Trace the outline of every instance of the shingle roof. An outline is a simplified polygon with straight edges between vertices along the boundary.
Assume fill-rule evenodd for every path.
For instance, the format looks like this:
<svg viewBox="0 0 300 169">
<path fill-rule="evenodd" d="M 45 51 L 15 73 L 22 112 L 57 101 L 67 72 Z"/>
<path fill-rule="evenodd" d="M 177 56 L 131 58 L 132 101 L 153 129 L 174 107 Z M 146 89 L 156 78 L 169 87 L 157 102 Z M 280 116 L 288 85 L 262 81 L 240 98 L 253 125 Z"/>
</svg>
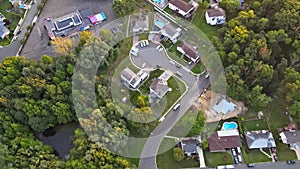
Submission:
<svg viewBox="0 0 300 169">
<path fill-rule="evenodd" d="M 162 97 L 168 92 L 169 88 L 166 81 L 165 81 L 161 79 L 157 79 L 153 81 L 150 86 L 151 90 L 153 90 L 156 94 L 157 95 L 161 98 Z"/>
<path fill-rule="evenodd" d="M 177 46 L 183 49 L 182 50 L 186 53 L 185 54 L 189 56 L 187 57 L 190 57 L 194 59 L 197 59 L 199 56 L 197 51 L 192 48 L 192 47 L 185 43 L 181 43 L 181 44 Z"/>
<path fill-rule="evenodd" d="M 215 8 L 217 9 L 213 8 L 211 9 L 207 9 L 206 12 L 207 12 L 209 17 L 224 16 L 225 18 L 226 14 L 225 11 L 221 8 Z"/>
<path fill-rule="evenodd" d="M 271 132 L 262 130 L 264 131 L 257 131 L 247 132 L 245 133 L 247 144 L 249 149 L 266 148 L 272 147 L 276 147 L 275 141 L 273 136 Z"/>
<path fill-rule="evenodd" d="M 170 3 L 180 9 L 185 12 L 187 12 L 193 8 L 195 7 L 193 5 L 189 3 L 184 1 L 185 0 L 170 0 L 169 4 Z"/>
<path fill-rule="evenodd" d="M 184 153 L 184 154 L 188 154 L 197 153 L 197 146 L 199 145 L 199 141 L 198 143 L 197 139 L 193 138 L 185 138 L 180 141 L 181 147 Z"/>
<path fill-rule="evenodd" d="M 211 135 L 208 139 L 209 144 L 209 148 L 211 152 L 222 151 L 223 151 L 227 148 L 240 147 L 242 146 L 240 139 L 240 137 L 235 135 L 233 136 L 227 136 L 219 137 L 218 133 L 216 132 L 215 132 L 211 134 Z"/>
<path fill-rule="evenodd" d="M 286 144 L 291 144 L 295 143 L 300 142 L 300 131 L 298 130 L 294 131 L 296 132 L 285 131 L 281 133 L 280 134 L 282 141 Z M 282 135 L 283 133 L 284 135 L 284 136 Z"/>
<path fill-rule="evenodd" d="M 121 76 L 123 76 L 126 80 L 131 81 L 133 77 L 137 76 L 136 75 L 132 70 L 127 67 L 121 72 Z"/>
<path fill-rule="evenodd" d="M 8 28 L 5 27 L 3 22 L 0 22 L 0 36 L 1 38 L 4 34 L 8 34 L 10 32 Z"/>
</svg>

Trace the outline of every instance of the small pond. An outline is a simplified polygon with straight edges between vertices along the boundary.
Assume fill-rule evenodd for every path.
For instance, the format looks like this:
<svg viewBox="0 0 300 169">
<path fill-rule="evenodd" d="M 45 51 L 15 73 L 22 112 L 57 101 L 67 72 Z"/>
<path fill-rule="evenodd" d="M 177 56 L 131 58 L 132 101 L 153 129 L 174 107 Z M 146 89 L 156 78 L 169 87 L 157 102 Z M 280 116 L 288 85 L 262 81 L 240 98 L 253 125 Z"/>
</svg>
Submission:
<svg viewBox="0 0 300 169">
<path fill-rule="evenodd" d="M 79 127 L 79 124 L 74 122 L 70 123 L 68 123 L 64 125 L 59 125 L 55 127 L 48 129 L 45 132 L 41 133 L 35 133 L 36 137 L 40 140 L 45 144 L 51 146 L 57 153 L 60 159 L 61 158 L 66 158 L 69 154 L 71 149 L 73 148 L 72 141 L 74 135 L 75 129 Z"/>
</svg>

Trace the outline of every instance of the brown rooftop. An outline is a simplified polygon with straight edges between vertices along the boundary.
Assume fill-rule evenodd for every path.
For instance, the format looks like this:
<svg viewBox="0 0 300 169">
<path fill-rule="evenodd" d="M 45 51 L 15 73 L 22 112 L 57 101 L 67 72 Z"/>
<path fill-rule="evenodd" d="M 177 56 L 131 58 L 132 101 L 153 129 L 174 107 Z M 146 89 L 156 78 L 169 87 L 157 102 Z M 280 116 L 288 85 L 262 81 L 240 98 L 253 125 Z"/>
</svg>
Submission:
<svg viewBox="0 0 300 169">
<path fill-rule="evenodd" d="M 219 137 L 217 133 L 218 132 L 215 132 L 211 134 L 211 135 L 208 139 L 209 144 L 209 148 L 211 152 L 223 151 L 227 148 L 241 147 L 242 146 L 241 143 L 239 136 L 227 136 Z"/>
<path fill-rule="evenodd" d="M 215 8 L 207 9 L 207 11 L 205 12 L 207 12 L 209 17 L 213 17 L 222 16 L 226 17 L 226 13 L 225 12 L 222 8 L 217 7 Z"/>
<path fill-rule="evenodd" d="M 183 49 L 182 50 L 186 53 L 186 56 L 187 54 L 189 58 L 190 57 L 194 59 L 196 59 L 200 56 L 198 56 L 198 52 L 192 48 L 192 47 L 185 43 L 181 43 L 181 44 L 177 46 Z"/>
<path fill-rule="evenodd" d="M 185 0 L 170 0 L 169 4 L 170 3 L 180 9 L 185 12 L 187 12 L 193 8 L 195 7 L 193 5 L 189 3 L 184 1 Z"/>
</svg>

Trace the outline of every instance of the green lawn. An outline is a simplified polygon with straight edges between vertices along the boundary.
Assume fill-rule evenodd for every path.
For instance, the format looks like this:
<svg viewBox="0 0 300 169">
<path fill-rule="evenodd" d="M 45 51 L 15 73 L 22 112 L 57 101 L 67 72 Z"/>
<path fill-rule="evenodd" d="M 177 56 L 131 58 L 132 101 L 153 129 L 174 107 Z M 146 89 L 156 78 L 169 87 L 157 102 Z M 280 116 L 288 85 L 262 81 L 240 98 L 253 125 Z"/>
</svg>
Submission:
<svg viewBox="0 0 300 169">
<path fill-rule="evenodd" d="M 246 131 L 250 131 L 265 130 L 269 130 L 268 126 L 265 120 L 263 119 L 258 119 L 256 120 L 246 121 L 242 121 L 242 126 Z"/>
<path fill-rule="evenodd" d="M 222 165 L 229 165 L 233 164 L 233 160 L 231 155 L 229 153 L 223 152 L 217 152 L 213 153 L 208 151 L 203 151 L 204 153 L 205 163 L 207 167 L 214 167 Z"/>
<path fill-rule="evenodd" d="M 255 163 L 264 162 L 268 162 L 273 161 L 264 154 L 257 149 L 253 150 L 246 150 L 245 146 L 243 147 L 242 148 L 242 153 L 244 161 L 244 162 L 248 164 L 249 163 Z M 267 149 L 266 148 L 265 152 L 269 153 L 269 150 Z"/>
<path fill-rule="evenodd" d="M 147 40 L 148 38 L 149 33 L 142 33 L 144 34 L 139 34 L 139 41 L 142 40 Z"/>
<path fill-rule="evenodd" d="M 220 27 L 222 26 L 212 26 L 207 24 L 205 18 L 203 11 L 203 10 L 200 9 L 200 8 L 194 12 L 194 14 L 193 18 L 192 23 L 203 32 L 204 32 L 209 39 L 211 39 L 212 36 L 218 36 L 218 29 L 222 28 Z"/>
<path fill-rule="evenodd" d="M 159 42 L 167 49 L 168 49 L 174 44 L 169 40 L 165 41 L 163 40 Z"/>
<path fill-rule="evenodd" d="M 202 73 L 205 69 L 205 67 L 202 61 L 201 61 L 195 65 L 191 70 L 193 73 L 198 74 Z"/>
<path fill-rule="evenodd" d="M 149 93 L 150 89 L 149 88 L 151 84 L 153 79 L 156 78 L 158 78 L 164 71 L 165 70 L 157 69 L 153 71 L 152 71 L 149 76 L 147 80 L 141 85 L 139 89 L 145 94 Z"/>
<path fill-rule="evenodd" d="M 166 82 L 168 82 L 168 86 L 173 89 L 172 90 L 172 91 L 167 93 L 165 97 L 166 97 L 167 101 L 167 104 L 163 112 L 166 112 L 179 98 L 184 92 L 186 89 L 185 85 L 184 84 L 184 83 L 179 80 L 178 80 L 173 77 L 172 77 Z"/>
</svg>

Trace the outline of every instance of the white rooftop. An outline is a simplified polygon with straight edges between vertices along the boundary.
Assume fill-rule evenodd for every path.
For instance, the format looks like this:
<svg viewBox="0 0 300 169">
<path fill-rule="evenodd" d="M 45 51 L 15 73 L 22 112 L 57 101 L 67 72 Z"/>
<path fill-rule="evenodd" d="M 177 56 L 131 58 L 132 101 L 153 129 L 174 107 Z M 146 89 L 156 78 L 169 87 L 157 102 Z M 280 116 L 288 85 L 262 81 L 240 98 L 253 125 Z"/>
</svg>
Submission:
<svg viewBox="0 0 300 169">
<path fill-rule="evenodd" d="M 237 129 L 233 129 L 235 130 L 227 130 L 217 131 L 217 133 L 219 137 L 234 136 L 239 136 L 239 133 Z"/>
</svg>

